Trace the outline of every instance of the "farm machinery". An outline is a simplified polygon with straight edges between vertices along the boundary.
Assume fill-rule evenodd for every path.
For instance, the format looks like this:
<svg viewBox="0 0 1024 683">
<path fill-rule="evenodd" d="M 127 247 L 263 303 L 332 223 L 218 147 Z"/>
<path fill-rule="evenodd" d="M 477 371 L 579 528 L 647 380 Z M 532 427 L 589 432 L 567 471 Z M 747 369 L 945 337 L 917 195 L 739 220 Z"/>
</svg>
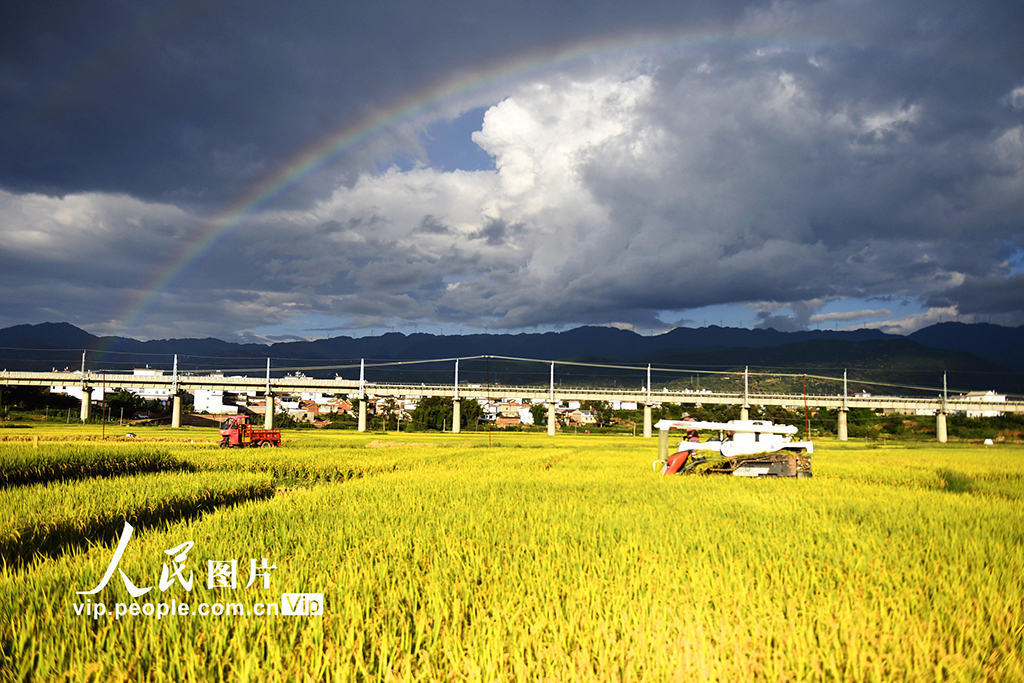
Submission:
<svg viewBox="0 0 1024 683">
<path fill-rule="evenodd" d="M 219 431 L 221 438 L 220 447 L 224 448 L 231 447 L 277 447 L 281 445 L 281 430 L 257 429 L 248 422 L 250 416 L 240 415 L 226 419 L 220 426 Z"/>
<path fill-rule="evenodd" d="M 659 431 L 659 459 L 653 462 L 654 469 L 663 475 L 676 474 L 727 474 L 751 477 L 811 477 L 811 456 L 814 447 L 812 441 L 793 441 L 792 437 L 798 430 L 792 425 L 774 425 L 771 421 L 751 420 L 734 420 L 727 422 L 700 422 L 687 417 L 682 420 L 661 420 L 655 425 Z M 669 434 L 672 429 L 684 430 L 686 435 L 674 453 L 669 454 Z M 701 442 L 700 431 L 717 432 L 717 436 Z"/>
</svg>

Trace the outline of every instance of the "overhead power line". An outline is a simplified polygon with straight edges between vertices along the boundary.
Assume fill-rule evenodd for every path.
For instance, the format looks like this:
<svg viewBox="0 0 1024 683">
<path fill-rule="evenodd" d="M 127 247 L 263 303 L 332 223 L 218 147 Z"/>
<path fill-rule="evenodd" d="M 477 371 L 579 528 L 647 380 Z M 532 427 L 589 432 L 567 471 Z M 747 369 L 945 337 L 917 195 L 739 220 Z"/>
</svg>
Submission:
<svg viewBox="0 0 1024 683">
<path fill-rule="evenodd" d="M 285 364 L 274 367 L 274 372 L 335 372 L 365 368 L 390 368 L 481 360 L 494 360 L 543 365 L 608 370 L 645 376 L 648 371 L 661 375 L 694 376 L 743 377 L 744 371 L 736 369 L 726 370 L 698 367 L 656 366 L 531 358 L 497 355 L 474 355 L 427 359 L 370 359 L 361 363 L 350 358 L 338 363 L 298 365 Z M 221 373 L 264 373 L 265 365 L 232 367 L 231 362 L 245 363 L 255 360 L 252 356 L 215 356 L 178 354 L 179 362 L 195 359 L 224 361 L 224 368 L 193 368 L 186 370 L 186 374 Z M 917 384 L 909 384 L 854 377 L 848 377 L 848 384 L 941 393 L 943 387 Z M 843 381 L 842 377 L 807 372 L 749 371 L 747 376 L 755 378 L 806 378 L 820 381 L 839 383 Z M 122 364 L 106 356 L 156 357 L 166 355 L 169 359 L 175 354 L 110 351 L 94 349 L 92 353 L 103 357 L 104 361 L 117 365 Z M 82 349 L 34 349 L 15 347 L 0 347 L 0 350 L 45 353 L 51 354 L 62 351 L 80 353 Z M 30 360 L 40 363 L 67 364 L 78 357 L 57 359 L 53 357 L 9 360 Z M 271 358 L 275 364 L 287 361 L 312 361 L 333 359 Z M 604 375 L 598 373 L 583 375 L 577 373 L 577 377 L 585 376 L 596 380 Z M 117 372 L 116 368 L 94 369 L 90 372 Z M 898 372 L 927 372 L 923 370 L 900 370 Z M 946 389 L 962 393 L 963 389 Z M 926 371 L 938 374 L 938 370 Z"/>
</svg>

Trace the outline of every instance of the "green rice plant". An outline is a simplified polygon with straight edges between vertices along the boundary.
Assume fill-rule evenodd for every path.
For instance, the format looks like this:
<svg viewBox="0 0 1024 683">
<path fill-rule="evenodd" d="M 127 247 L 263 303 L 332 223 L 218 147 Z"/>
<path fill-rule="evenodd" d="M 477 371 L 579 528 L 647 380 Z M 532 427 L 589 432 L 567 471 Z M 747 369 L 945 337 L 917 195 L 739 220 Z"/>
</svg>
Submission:
<svg viewBox="0 0 1024 683">
<path fill-rule="evenodd" d="M 120 476 L 146 472 L 187 470 L 191 467 L 182 460 L 171 455 L 166 448 L 143 444 L 45 443 L 36 449 L 27 443 L 0 443 L 0 488 L 11 486 L 58 481 L 68 481 L 92 477 Z"/>
</svg>

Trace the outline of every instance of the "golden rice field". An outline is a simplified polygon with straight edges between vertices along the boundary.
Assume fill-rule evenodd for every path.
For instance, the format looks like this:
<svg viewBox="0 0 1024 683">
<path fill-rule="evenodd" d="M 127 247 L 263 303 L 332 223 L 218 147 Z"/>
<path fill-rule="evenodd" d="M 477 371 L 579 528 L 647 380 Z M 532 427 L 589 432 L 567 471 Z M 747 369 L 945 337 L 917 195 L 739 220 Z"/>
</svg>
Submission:
<svg viewBox="0 0 1024 683">
<path fill-rule="evenodd" d="M 278 450 L 224 451 L 205 442 L 212 432 L 192 428 L 188 443 L 0 443 L 4 482 L 32 480 L 0 487 L 0 539 L 5 565 L 0 574 L 0 677 L 7 680 L 132 681 L 196 680 L 641 681 L 1021 681 L 1024 674 L 1024 447 L 1015 445 L 817 443 L 813 479 L 661 478 L 651 472 L 656 440 L 625 437 L 510 435 L 438 435 L 301 434 Z M 264 614 L 287 593 L 323 594 L 323 615 Z M 127 518 L 138 523 L 106 585 L 95 594 L 110 566 Z M 211 585 L 210 569 L 223 570 L 234 559 L 236 587 Z M 134 599 L 119 572 L 148 592 Z"/>
</svg>

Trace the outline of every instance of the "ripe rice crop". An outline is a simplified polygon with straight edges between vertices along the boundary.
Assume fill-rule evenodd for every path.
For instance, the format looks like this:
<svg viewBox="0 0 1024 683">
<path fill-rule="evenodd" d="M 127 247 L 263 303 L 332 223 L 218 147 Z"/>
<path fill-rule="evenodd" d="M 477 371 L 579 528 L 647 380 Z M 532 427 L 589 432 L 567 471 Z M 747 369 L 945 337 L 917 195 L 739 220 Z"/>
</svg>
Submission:
<svg viewBox="0 0 1024 683">
<path fill-rule="evenodd" d="M 189 469 L 188 465 L 181 460 L 170 455 L 167 449 L 145 444 L 129 444 L 119 445 L 91 443 L 44 443 L 40 449 L 23 443 L 0 443 L 0 487 L 55 481 L 66 481 L 91 477 L 118 476 L 139 473 Z"/>
<path fill-rule="evenodd" d="M 15 566 L 26 563 L 39 554 L 55 555 L 75 546 L 113 538 L 127 520 L 136 525 L 165 524 L 228 504 L 272 495 L 275 488 L 266 475 L 239 473 L 160 473 L 139 475 L 116 479 L 96 479 L 66 483 L 37 484 L 7 490 L 3 496 L 4 508 L 11 513 L 0 522 L 0 557 L 4 562 Z"/>
<path fill-rule="evenodd" d="M 653 439 L 522 436 L 502 438 L 502 447 L 478 448 L 479 441 L 451 439 L 452 447 L 406 445 L 394 448 L 316 449 L 314 460 L 340 469 L 348 456 L 359 469 L 376 457 L 395 466 L 372 476 L 313 484 L 309 488 L 228 508 L 133 536 L 119 567 L 136 581 L 154 583 L 169 549 L 194 540 L 185 565 L 198 576 L 191 592 L 178 585 L 138 601 L 237 602 L 243 615 L 114 618 L 76 614 L 77 592 L 97 585 L 110 563 L 114 540 L 22 571 L 0 573 L 0 664 L 9 678 L 89 680 L 551 680 L 960 681 L 1024 679 L 1024 508 L 1024 448 L 926 447 L 890 449 L 822 442 L 815 451 L 813 480 L 750 480 L 732 477 L 662 477 L 652 474 Z M 199 585 L 208 561 L 264 559 L 275 566 L 267 590 L 258 584 L 230 589 Z M 323 616 L 257 616 L 254 609 L 290 593 L 323 593 Z M 92 599 L 110 604 L 133 601 L 116 578 Z M 229 465 L 237 455 L 205 450 L 193 453 L 200 466 Z M 949 487 L 947 471 L 958 472 L 971 486 Z"/>
<path fill-rule="evenodd" d="M 312 447 L 307 448 L 241 449 L 199 449 L 181 452 L 193 466 L 203 469 L 240 471 L 264 473 L 282 484 L 310 484 L 318 482 L 343 482 L 349 479 L 394 471 L 404 459 L 397 453 L 383 453 L 373 450 L 349 448 Z"/>
<path fill-rule="evenodd" d="M 447 443 L 436 440 L 424 442 L 421 435 L 413 435 L 390 441 L 382 441 L 378 435 L 375 439 L 340 444 L 260 449 L 180 448 L 174 452 L 191 467 L 203 469 L 261 472 L 272 476 L 279 484 L 294 485 L 335 482 L 339 483 L 352 479 L 404 470 L 417 470 L 438 465 L 448 468 L 461 467 L 462 463 L 489 456 L 481 449 L 486 445 L 468 440 Z M 517 461 L 530 462 L 562 457 L 559 450 L 548 447 L 530 448 L 531 455 L 518 457 Z M 523 444 L 517 444 L 514 449 L 521 450 Z"/>
</svg>

